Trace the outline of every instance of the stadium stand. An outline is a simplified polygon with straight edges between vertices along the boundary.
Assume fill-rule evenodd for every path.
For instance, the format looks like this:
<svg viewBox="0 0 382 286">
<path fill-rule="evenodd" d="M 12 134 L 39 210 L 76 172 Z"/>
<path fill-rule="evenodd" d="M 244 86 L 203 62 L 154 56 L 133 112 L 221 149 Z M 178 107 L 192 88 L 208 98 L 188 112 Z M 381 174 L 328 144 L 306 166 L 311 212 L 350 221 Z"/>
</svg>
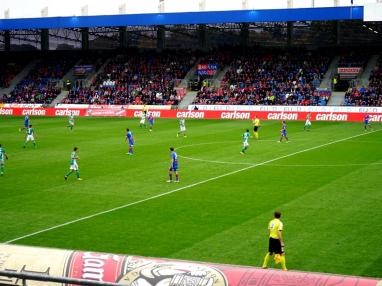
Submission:
<svg viewBox="0 0 382 286">
<path fill-rule="evenodd" d="M 120 55 L 111 60 L 102 73 L 99 74 L 89 88 L 73 88 L 62 103 L 111 104 L 162 104 L 175 105 L 179 103 L 181 99 L 181 95 L 177 94 L 175 87 L 186 74 L 195 62 L 197 58 L 180 53 L 166 53 L 160 54 L 152 53 L 148 53 L 128 55 Z"/>
<path fill-rule="evenodd" d="M 57 59 L 58 58 L 45 59 L 37 64 L 22 81 L 19 82 L 11 93 L 3 97 L 3 101 L 9 103 L 37 103 L 48 104 L 60 93 L 61 89 L 59 85 L 59 82 L 68 70 L 72 67 L 75 62 L 75 57 L 64 57 Z"/>
<path fill-rule="evenodd" d="M 371 73 L 369 80 L 369 87 L 362 86 L 350 88 L 345 94 L 345 100 L 344 105 L 351 106 L 382 106 L 382 58 L 381 56 L 377 65 Z"/>
<path fill-rule="evenodd" d="M 229 68 L 219 85 L 204 84 L 207 77 L 197 75 L 199 83 L 197 96 L 192 103 L 197 104 L 254 105 L 326 105 L 330 97 L 317 91 L 320 83 L 329 65 L 331 57 L 323 53 L 294 50 L 286 52 L 282 50 L 260 51 L 248 53 L 231 48 L 225 48 L 202 53 L 195 51 L 181 52 L 146 52 L 129 51 L 122 55 L 115 56 L 106 64 L 107 55 L 89 54 L 81 55 L 80 65 L 93 65 L 96 72 L 103 64 L 103 70 L 86 85 L 81 81 L 75 81 L 69 93 L 62 103 L 88 104 L 154 104 L 178 105 L 185 94 L 185 90 L 180 91 L 176 89 L 180 81 L 195 64 L 217 64 L 219 72 Z M 20 81 L 11 93 L 3 96 L 2 103 L 36 103 L 49 104 L 61 92 L 60 81 L 68 70 L 77 62 L 79 55 L 75 53 L 71 53 L 60 58 L 47 57 L 36 65 L 24 79 Z M 353 106 L 381 106 L 382 81 L 381 58 L 377 66 L 371 74 L 369 86 L 352 87 L 346 91 L 344 105 Z M 26 64 L 16 61 L 10 64 L 4 63 L 0 65 L 0 84 L 6 88 L 12 79 Z M 338 67 L 364 67 L 368 58 L 367 54 L 347 53 L 341 55 Z"/>
<path fill-rule="evenodd" d="M 9 87 L 11 82 L 16 75 L 21 71 L 24 66 L 20 61 L 12 61 L 14 60 L 6 62 L 1 62 L 0 65 L 0 88 L 5 88 Z"/>
<path fill-rule="evenodd" d="M 285 53 L 279 55 L 273 54 L 255 55 L 245 55 L 237 57 L 232 63 L 230 69 L 226 74 L 221 88 L 216 88 L 204 87 L 198 93 L 194 103 L 197 104 L 228 104 L 233 105 L 237 104 L 244 105 L 262 104 L 269 105 L 325 105 L 328 99 L 327 97 L 320 97 L 317 90 L 321 80 L 327 69 L 329 62 L 329 57 L 311 54 Z"/>
</svg>

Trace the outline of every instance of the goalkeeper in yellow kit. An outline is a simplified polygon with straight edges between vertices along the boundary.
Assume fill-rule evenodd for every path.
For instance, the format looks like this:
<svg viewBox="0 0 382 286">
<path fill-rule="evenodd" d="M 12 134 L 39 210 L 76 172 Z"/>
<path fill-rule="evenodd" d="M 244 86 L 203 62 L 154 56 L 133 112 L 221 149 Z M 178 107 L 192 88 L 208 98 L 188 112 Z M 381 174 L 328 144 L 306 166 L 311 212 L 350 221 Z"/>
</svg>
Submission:
<svg viewBox="0 0 382 286">
<path fill-rule="evenodd" d="M 258 116 L 254 116 L 254 119 L 252 121 L 254 127 L 253 130 L 254 137 L 257 139 L 259 139 L 258 131 L 260 127 L 260 119 L 256 117 Z"/>
<path fill-rule="evenodd" d="M 269 247 L 268 252 L 265 257 L 263 263 L 262 268 L 267 268 L 268 263 L 272 255 L 275 254 L 275 258 L 274 259 L 276 264 L 281 263 L 282 270 L 287 271 L 286 265 L 284 249 L 285 244 L 282 236 L 283 224 L 280 219 L 281 213 L 277 211 L 274 214 L 274 219 L 270 221 L 268 226 L 269 234 Z"/>
</svg>

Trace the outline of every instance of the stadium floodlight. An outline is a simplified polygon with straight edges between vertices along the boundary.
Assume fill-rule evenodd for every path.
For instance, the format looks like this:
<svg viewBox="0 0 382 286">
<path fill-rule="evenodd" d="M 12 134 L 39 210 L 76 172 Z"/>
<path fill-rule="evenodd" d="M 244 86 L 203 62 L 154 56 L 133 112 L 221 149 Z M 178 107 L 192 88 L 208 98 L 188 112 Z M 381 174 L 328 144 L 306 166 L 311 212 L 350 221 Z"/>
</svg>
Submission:
<svg viewBox="0 0 382 286">
<path fill-rule="evenodd" d="M 199 3 L 199 11 L 205 11 L 206 5 L 206 0 L 200 0 Z"/>
<path fill-rule="evenodd" d="M 126 14 L 126 3 L 125 3 L 121 5 L 120 5 L 118 10 L 119 12 L 119 14 Z"/>
<path fill-rule="evenodd" d="M 158 8 L 158 12 L 161 13 L 163 13 L 165 10 L 165 1 L 163 0 L 159 0 Z"/>
<path fill-rule="evenodd" d="M 47 6 L 43 8 L 41 10 L 41 17 L 48 17 L 48 6 Z"/>
<path fill-rule="evenodd" d="M 248 3 L 248 0 L 242 0 L 242 9 L 244 10 L 248 10 L 248 5 L 249 7 Z"/>
<path fill-rule="evenodd" d="M 88 16 L 88 5 L 84 5 L 86 6 L 81 7 L 81 16 Z"/>
</svg>

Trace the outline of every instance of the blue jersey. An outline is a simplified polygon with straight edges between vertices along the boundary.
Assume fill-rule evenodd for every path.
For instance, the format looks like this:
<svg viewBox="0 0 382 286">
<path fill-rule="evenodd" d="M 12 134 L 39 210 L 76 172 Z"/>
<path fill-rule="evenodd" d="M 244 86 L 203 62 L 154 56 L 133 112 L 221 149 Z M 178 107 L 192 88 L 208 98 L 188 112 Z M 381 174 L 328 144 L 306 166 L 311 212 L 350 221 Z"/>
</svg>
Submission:
<svg viewBox="0 0 382 286">
<path fill-rule="evenodd" d="M 178 168 L 178 160 L 177 153 L 174 151 L 172 151 L 171 154 L 171 169 L 172 167 L 173 171 L 176 171 Z"/>
<path fill-rule="evenodd" d="M 286 127 L 286 123 L 283 123 L 282 125 L 281 134 L 282 136 L 286 136 L 287 132 Z"/>
<path fill-rule="evenodd" d="M 133 135 L 131 131 L 128 131 L 126 135 L 126 136 L 128 140 L 130 145 L 133 145 L 134 144 L 134 140 Z"/>
<path fill-rule="evenodd" d="M 153 125 L 154 121 L 154 119 L 152 115 L 149 115 L 148 120 L 150 125 Z"/>
<path fill-rule="evenodd" d="M 29 117 L 27 114 L 24 118 L 24 127 L 28 127 L 29 125 Z"/>
<path fill-rule="evenodd" d="M 364 118 L 364 123 L 367 124 L 369 123 L 369 115 L 365 115 Z"/>
</svg>

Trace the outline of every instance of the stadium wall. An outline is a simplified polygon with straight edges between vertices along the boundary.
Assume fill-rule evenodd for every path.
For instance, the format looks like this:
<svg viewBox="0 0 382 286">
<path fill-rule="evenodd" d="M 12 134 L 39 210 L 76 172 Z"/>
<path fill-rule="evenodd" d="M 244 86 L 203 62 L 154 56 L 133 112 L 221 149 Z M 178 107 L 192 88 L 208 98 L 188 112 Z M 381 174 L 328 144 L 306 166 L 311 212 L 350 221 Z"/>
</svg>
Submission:
<svg viewBox="0 0 382 286">
<path fill-rule="evenodd" d="M 223 119 L 250 120 L 256 115 L 259 119 L 266 120 L 284 120 L 301 121 L 305 120 L 308 113 L 310 112 L 312 121 L 331 121 L 354 122 L 363 122 L 365 111 L 360 110 L 348 111 L 328 110 L 324 111 L 292 110 L 286 111 L 274 109 L 274 110 L 253 111 L 221 110 L 176 110 L 154 109 L 148 109 L 154 118 L 174 118 L 203 119 Z M 26 115 L 33 116 L 53 117 L 58 116 L 68 116 L 72 113 L 76 116 L 101 117 L 116 117 L 139 118 L 142 116 L 142 109 L 133 109 L 117 107 L 112 108 L 102 107 L 94 107 L 90 106 L 86 108 L 16 108 L 6 107 L 0 108 L 0 116 L 22 116 Z M 368 113 L 371 122 L 382 122 L 382 113 L 379 109 L 376 111 L 370 111 Z"/>
<path fill-rule="evenodd" d="M 184 285 L 207 286 L 284 286 L 288 285 L 301 286 L 312 286 L 316 285 L 325 286 L 333 285 L 340 286 L 376 286 L 381 285 L 381 281 L 377 279 L 315 273 L 291 271 L 265 270 L 253 267 L 202 263 L 198 262 L 172 260 L 113 254 L 67 250 L 0 244 L 1 261 L 0 270 L 7 270 L 16 273 L 30 273 L 39 274 L 45 277 L 49 276 L 60 277 L 76 278 L 102 282 L 111 282 L 123 285 L 148 286 L 160 285 L 165 286 L 179 286 Z M 18 279 L 10 277 L 1 277 L 1 283 L 9 285 L 16 285 Z M 28 285 L 33 286 L 42 283 L 28 281 Z M 51 282 L 44 285 L 56 285 Z"/>
</svg>

